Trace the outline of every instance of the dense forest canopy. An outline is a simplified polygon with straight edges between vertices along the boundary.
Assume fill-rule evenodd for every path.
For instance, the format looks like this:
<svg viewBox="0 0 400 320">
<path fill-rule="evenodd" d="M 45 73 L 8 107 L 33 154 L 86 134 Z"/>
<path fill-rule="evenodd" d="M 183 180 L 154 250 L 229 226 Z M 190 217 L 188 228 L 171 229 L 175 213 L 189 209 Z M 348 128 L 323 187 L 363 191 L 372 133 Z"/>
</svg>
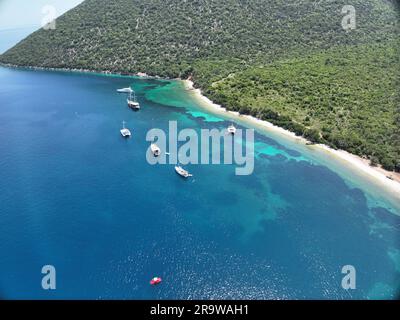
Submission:
<svg viewBox="0 0 400 320">
<path fill-rule="evenodd" d="M 339 0 L 112 0 L 87 0 L 58 19 L 55 30 L 39 30 L 0 57 L 1 62 L 24 66 L 74 68 L 125 73 L 145 72 L 151 75 L 186 78 L 192 76 L 196 84 L 212 99 L 230 109 L 253 115 L 272 122 L 316 142 L 322 142 L 369 158 L 373 164 L 382 164 L 386 169 L 400 171 L 400 121 L 399 84 L 400 78 L 399 49 L 399 8 L 396 0 L 352 0 L 351 5 L 355 8 L 356 28 L 351 30 L 343 28 L 342 21 L 346 14 L 341 11 L 349 2 Z"/>
</svg>

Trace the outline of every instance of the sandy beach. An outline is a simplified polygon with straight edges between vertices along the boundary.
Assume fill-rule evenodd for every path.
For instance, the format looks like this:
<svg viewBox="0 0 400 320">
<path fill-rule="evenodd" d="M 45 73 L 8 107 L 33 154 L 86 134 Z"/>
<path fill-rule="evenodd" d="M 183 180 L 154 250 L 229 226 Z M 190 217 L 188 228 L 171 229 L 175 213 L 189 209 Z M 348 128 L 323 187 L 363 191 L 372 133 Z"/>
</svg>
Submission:
<svg viewBox="0 0 400 320">
<path fill-rule="evenodd" d="M 294 133 L 279 127 L 278 127 L 267 121 L 261 120 L 251 116 L 245 115 L 240 115 L 239 113 L 230 111 L 215 103 L 202 94 L 202 90 L 194 88 L 194 83 L 190 80 L 183 80 L 186 89 L 191 92 L 196 99 L 200 102 L 201 106 L 212 113 L 227 116 L 240 122 L 246 123 L 251 126 L 255 126 L 263 129 L 267 132 L 275 133 L 301 144 L 307 145 L 307 148 L 313 149 L 348 166 L 353 170 L 357 171 L 357 173 L 369 178 L 374 182 L 382 187 L 400 200 L 400 173 L 390 172 L 379 167 L 374 167 L 370 166 L 369 161 L 343 150 L 335 150 L 323 144 L 316 144 L 310 145 L 310 142 L 305 138 L 296 136 Z M 389 179 L 390 176 L 393 180 Z"/>
<path fill-rule="evenodd" d="M 305 138 L 297 136 L 292 132 L 277 126 L 269 122 L 247 115 L 241 115 L 237 112 L 230 111 L 215 103 L 205 96 L 200 89 L 195 89 L 193 81 L 189 80 L 175 79 L 167 79 L 170 80 L 182 81 L 187 91 L 193 94 L 193 96 L 205 110 L 211 113 L 236 120 L 252 127 L 255 127 L 267 133 L 272 133 L 288 139 L 305 146 L 310 150 L 314 150 L 326 157 L 331 158 L 342 165 L 349 167 L 354 172 L 367 178 L 372 182 L 391 194 L 395 199 L 400 201 L 400 173 L 390 172 L 379 167 L 374 167 L 370 166 L 369 161 L 343 150 L 335 150 L 323 144 L 312 144 Z M 99 71 L 79 69 L 61 68 L 52 68 L 25 66 L 24 67 L 6 64 L 0 64 L 1 66 L 21 69 L 22 68 L 34 70 L 71 72 L 76 73 L 88 73 L 114 76 L 161 79 L 161 77 L 155 76 L 150 76 L 143 72 L 139 72 L 134 74 L 127 74 L 123 75 L 109 71 Z"/>
</svg>

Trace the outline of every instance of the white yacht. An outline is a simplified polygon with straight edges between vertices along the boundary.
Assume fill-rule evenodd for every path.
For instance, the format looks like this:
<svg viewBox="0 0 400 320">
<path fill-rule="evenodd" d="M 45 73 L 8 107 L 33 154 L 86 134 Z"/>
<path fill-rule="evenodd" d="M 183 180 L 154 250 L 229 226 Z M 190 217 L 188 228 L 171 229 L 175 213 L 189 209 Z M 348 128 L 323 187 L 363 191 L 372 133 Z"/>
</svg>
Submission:
<svg viewBox="0 0 400 320">
<path fill-rule="evenodd" d="M 151 151 L 155 157 L 156 157 L 160 156 L 161 152 L 161 149 L 157 146 L 158 145 L 153 143 L 150 147 Z"/>
<path fill-rule="evenodd" d="M 130 137 L 131 135 L 131 133 L 129 129 L 125 128 L 125 121 L 123 121 L 123 127 L 120 131 L 121 135 L 124 137 Z"/>
<path fill-rule="evenodd" d="M 185 170 L 180 166 L 175 166 L 175 171 L 181 176 L 185 178 L 192 177 L 193 175 L 188 172 L 189 171 Z"/>
<path fill-rule="evenodd" d="M 235 134 L 237 129 L 236 128 L 233 124 L 231 125 L 227 128 L 228 133 L 232 134 L 233 135 Z"/>
<path fill-rule="evenodd" d="M 118 89 L 117 92 L 122 93 L 131 93 L 129 94 L 133 93 L 133 90 L 129 87 L 126 88 Z"/>
<path fill-rule="evenodd" d="M 128 105 L 131 109 L 138 110 L 140 109 L 140 106 L 139 102 L 137 102 L 135 93 L 133 92 L 134 94 L 132 98 L 132 93 L 129 94 L 129 98 L 127 100 Z"/>
</svg>

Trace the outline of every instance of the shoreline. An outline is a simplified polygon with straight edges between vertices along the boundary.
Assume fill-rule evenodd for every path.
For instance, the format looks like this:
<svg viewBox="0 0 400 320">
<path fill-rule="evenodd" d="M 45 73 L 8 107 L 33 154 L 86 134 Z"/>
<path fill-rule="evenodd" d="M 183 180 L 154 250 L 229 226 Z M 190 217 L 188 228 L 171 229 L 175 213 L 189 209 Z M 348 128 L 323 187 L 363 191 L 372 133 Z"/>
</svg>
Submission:
<svg viewBox="0 0 400 320">
<path fill-rule="evenodd" d="M 22 66 L 10 64 L 2 63 L 0 61 L 0 67 L 24 70 L 42 71 L 61 72 L 69 73 L 86 74 L 120 77 L 148 79 L 167 80 L 176 80 L 174 79 L 169 79 L 157 76 L 150 76 L 143 72 L 131 73 L 114 72 L 109 70 L 103 71 L 99 71 L 87 69 L 71 68 L 56 68 L 48 67 L 26 66 Z"/>
<path fill-rule="evenodd" d="M 392 172 L 386 170 L 380 167 L 374 167 L 370 165 L 369 160 L 360 157 L 343 150 L 336 150 L 324 144 L 311 144 L 306 138 L 297 136 L 293 132 L 277 126 L 267 121 L 259 119 L 249 115 L 241 115 L 237 112 L 230 111 L 220 105 L 215 103 L 205 96 L 203 94 L 201 90 L 194 87 L 193 81 L 189 80 L 182 80 L 186 90 L 192 92 L 194 97 L 198 100 L 205 109 L 211 112 L 222 115 L 228 116 L 253 126 L 260 127 L 268 132 L 278 134 L 297 143 L 299 143 L 316 151 L 322 152 L 336 161 L 340 160 L 341 163 L 345 164 L 352 169 L 357 170 L 359 174 L 366 176 L 381 184 L 398 198 L 400 199 L 400 173 Z M 393 180 L 389 179 L 388 176 L 392 177 Z"/>
<path fill-rule="evenodd" d="M 201 90 L 194 87 L 194 81 L 187 79 L 170 79 L 157 76 L 150 76 L 143 72 L 131 73 L 120 73 L 108 71 L 97 71 L 84 69 L 70 68 L 55 68 L 26 66 L 22 66 L 0 63 L 0 66 L 8 68 L 45 71 L 52 71 L 78 73 L 108 76 L 115 76 L 144 79 L 151 79 L 171 81 L 181 81 L 188 92 L 192 92 L 194 98 L 199 101 L 202 107 L 212 113 L 230 117 L 246 123 L 251 126 L 257 127 L 270 133 L 274 133 L 292 141 L 324 154 L 329 157 L 334 158 L 335 161 L 357 170 L 360 175 L 367 176 L 383 186 L 393 195 L 400 200 L 400 173 L 392 172 L 386 170 L 380 167 L 372 167 L 367 160 L 343 150 L 335 150 L 324 144 L 311 144 L 306 138 L 297 136 L 293 132 L 277 126 L 267 121 L 259 119 L 249 115 L 242 115 L 237 112 L 231 111 L 215 103 L 203 94 Z M 389 179 L 388 175 L 394 179 Z"/>
</svg>

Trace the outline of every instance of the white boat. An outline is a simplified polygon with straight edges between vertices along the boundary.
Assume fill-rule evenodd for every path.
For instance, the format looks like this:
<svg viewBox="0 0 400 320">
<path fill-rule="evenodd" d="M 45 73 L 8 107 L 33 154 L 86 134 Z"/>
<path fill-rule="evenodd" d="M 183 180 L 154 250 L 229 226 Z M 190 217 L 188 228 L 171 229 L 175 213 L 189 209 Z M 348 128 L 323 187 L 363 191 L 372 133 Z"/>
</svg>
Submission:
<svg viewBox="0 0 400 320">
<path fill-rule="evenodd" d="M 158 144 L 153 144 L 155 143 L 151 144 L 151 148 L 150 146 L 151 151 L 155 157 L 158 157 L 161 153 L 161 149 L 156 145 Z"/>
<path fill-rule="evenodd" d="M 135 110 L 139 110 L 140 109 L 140 105 L 139 102 L 136 101 L 136 97 L 135 92 L 133 98 L 131 92 L 129 95 L 129 98 L 127 99 L 127 103 L 130 108 Z"/>
<path fill-rule="evenodd" d="M 133 91 L 130 87 L 126 87 L 128 88 L 117 89 L 117 92 L 122 93 L 133 93 Z"/>
<path fill-rule="evenodd" d="M 120 131 L 121 135 L 124 137 L 130 137 L 131 135 L 131 133 L 129 129 L 125 128 L 125 121 L 123 121 L 123 127 Z"/>
<path fill-rule="evenodd" d="M 188 172 L 189 171 L 185 170 L 180 166 L 175 166 L 175 171 L 181 176 L 185 178 L 192 177 L 193 175 Z"/>
<path fill-rule="evenodd" d="M 228 133 L 232 134 L 233 135 L 235 134 L 237 129 L 236 129 L 234 125 L 233 124 L 231 125 L 227 128 Z"/>
</svg>

